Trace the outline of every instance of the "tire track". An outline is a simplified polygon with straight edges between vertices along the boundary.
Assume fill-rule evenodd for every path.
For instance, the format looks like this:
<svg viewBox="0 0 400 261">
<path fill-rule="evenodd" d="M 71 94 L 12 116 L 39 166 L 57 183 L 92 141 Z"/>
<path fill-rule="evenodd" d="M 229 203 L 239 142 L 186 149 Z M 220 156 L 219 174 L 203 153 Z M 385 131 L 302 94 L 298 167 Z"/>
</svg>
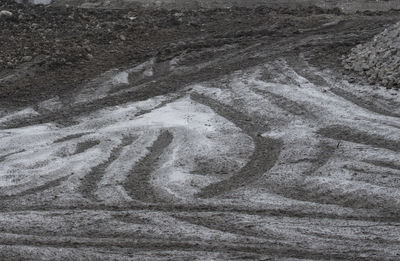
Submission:
<svg viewBox="0 0 400 261">
<path fill-rule="evenodd" d="M 53 142 L 55 143 L 59 143 L 67 141 L 74 139 L 79 138 L 86 135 L 93 133 L 91 132 L 83 132 L 85 133 L 80 133 L 69 135 L 66 136 L 58 139 Z"/>
<path fill-rule="evenodd" d="M 105 171 L 109 165 L 119 157 L 124 147 L 128 146 L 134 142 L 135 137 L 129 136 L 127 137 L 123 137 L 120 145 L 116 147 L 112 150 L 108 159 L 104 162 L 96 166 L 86 175 L 84 177 L 81 184 L 78 189 L 82 195 L 86 198 L 91 199 L 95 199 L 94 193 L 97 188 L 98 184 L 101 180 L 105 173 Z"/>
<path fill-rule="evenodd" d="M 24 149 L 14 152 L 6 154 L 7 155 L 0 156 L 0 162 L 1 162 L 5 161 L 7 157 L 20 153 L 25 152 L 25 149 Z"/>
<path fill-rule="evenodd" d="M 325 137 L 337 140 L 341 140 L 349 142 L 357 143 L 390 150 L 397 152 L 400 152 L 400 141 L 393 140 L 389 140 L 382 136 L 368 134 L 368 133 L 355 129 L 346 126 L 338 125 L 332 125 L 327 127 L 319 129 L 317 133 Z"/>
<path fill-rule="evenodd" d="M 252 156 L 251 156 L 250 160 L 239 172 L 235 174 L 231 177 L 225 180 L 210 185 L 202 189 L 202 191 L 196 195 L 202 198 L 211 198 L 225 193 L 245 186 L 255 181 L 266 173 L 270 169 L 274 166 L 277 160 L 280 153 L 283 142 L 267 138 L 259 137 L 253 137 L 253 140 L 256 146 Z"/>
<path fill-rule="evenodd" d="M 343 90 L 338 88 L 331 88 L 330 91 L 336 95 L 341 97 L 346 100 L 354 104 L 371 112 L 377 113 L 382 115 L 399 118 L 400 114 L 391 112 L 389 109 L 383 108 L 378 106 L 371 100 L 363 99 Z"/>
<path fill-rule="evenodd" d="M 224 220 L 219 220 L 212 217 L 207 217 L 185 216 L 173 215 L 173 217 L 182 221 L 190 223 L 190 224 L 221 232 L 225 233 L 229 233 L 242 236 L 249 237 L 253 237 L 263 239 L 268 239 L 281 240 L 284 238 L 276 236 L 272 233 L 264 233 L 257 231 L 254 229 L 250 229 L 244 226 L 241 227 L 236 224 L 233 225 L 231 222 Z"/>
<path fill-rule="evenodd" d="M 317 117 L 305 106 L 289 99 L 281 95 L 279 95 L 263 90 L 257 89 L 253 89 L 254 92 L 260 94 L 265 97 L 274 104 L 281 108 L 282 109 L 294 115 L 299 116 L 300 116 L 312 119 L 316 119 Z"/>
<path fill-rule="evenodd" d="M 372 160 L 365 160 L 364 162 L 372 164 L 379 167 L 389 168 L 391 169 L 400 171 L 400 165 L 396 164 L 393 162 L 386 161 Z"/>
<path fill-rule="evenodd" d="M 328 142 L 322 141 L 321 141 L 318 146 L 317 156 L 314 160 L 309 160 L 313 163 L 309 171 L 304 174 L 308 176 L 309 176 L 314 174 L 315 172 L 326 164 L 335 152 L 336 150 L 336 146 L 334 146 Z"/>
<path fill-rule="evenodd" d="M 63 248 L 95 248 L 99 249 L 120 248 L 126 250 L 130 249 L 133 251 L 139 249 L 142 251 L 161 250 L 176 251 L 196 251 L 219 252 L 247 253 L 256 254 L 265 254 L 283 258 L 298 257 L 311 259 L 348 260 L 357 257 L 357 260 L 381 260 L 369 257 L 365 258 L 361 258 L 362 250 L 355 250 L 344 253 L 338 252 L 319 252 L 315 250 L 303 248 L 296 248 L 277 242 L 275 244 L 255 243 L 240 243 L 220 242 L 216 244 L 213 242 L 190 240 L 183 241 L 173 240 L 141 239 L 133 239 L 121 238 L 117 239 L 111 238 L 105 238 L 101 239 L 95 238 L 78 238 L 72 237 L 58 238 L 48 237 L 43 238 L 32 236 L 25 237 L 20 237 L 14 238 L 0 238 L 0 245 L 15 246 L 33 246 Z"/>
<path fill-rule="evenodd" d="M 90 140 L 82 142 L 81 142 L 76 145 L 76 148 L 75 151 L 70 155 L 74 155 L 82 153 L 88 150 L 93 147 L 94 147 L 101 143 L 100 142 L 99 140 Z"/>
<path fill-rule="evenodd" d="M 22 192 L 12 195 L 8 195 L 0 196 L 0 200 L 6 200 L 15 199 L 19 197 L 36 194 L 36 193 L 44 191 L 50 188 L 59 186 L 62 182 L 66 181 L 72 174 L 71 175 L 65 176 L 46 183 L 42 185 L 28 189 Z"/>
<path fill-rule="evenodd" d="M 161 132 L 161 133 L 156 140 L 149 149 L 149 153 L 145 156 L 141 162 L 137 163 L 126 180 L 124 187 L 127 192 L 132 199 L 140 200 L 146 202 L 156 202 L 160 200 L 150 184 L 150 177 L 152 172 L 156 170 L 157 164 L 159 160 L 165 149 L 169 146 L 173 139 L 173 135 L 168 131 L 166 130 Z"/>
<path fill-rule="evenodd" d="M 339 215 L 334 213 L 326 213 L 318 210 L 294 209 L 283 208 L 277 209 L 270 209 L 256 208 L 244 206 L 207 205 L 193 205 L 187 204 L 183 205 L 173 204 L 145 204 L 147 205 L 129 204 L 108 206 L 95 204 L 89 204 L 83 201 L 81 204 L 77 203 L 71 206 L 47 205 L 16 206 L 0 205 L 0 213 L 27 212 L 40 212 L 63 211 L 109 211 L 119 213 L 129 211 L 150 211 L 170 213 L 184 213 L 189 212 L 207 213 L 211 212 L 216 213 L 242 214 L 264 216 L 280 217 L 303 218 L 314 218 L 338 220 L 359 221 L 386 222 L 395 223 L 400 225 L 400 214 L 379 211 L 379 213 L 369 213 L 369 215 L 365 215 L 365 213 L 344 213 Z"/>
<path fill-rule="evenodd" d="M 248 163 L 234 175 L 227 179 L 210 185 L 202 189 L 200 193 L 197 194 L 198 197 L 205 198 L 211 198 L 225 193 L 244 186 L 255 181 L 274 166 L 280 154 L 281 149 L 283 145 L 283 141 L 262 137 L 259 135 L 269 129 L 264 123 L 262 119 L 248 120 L 249 117 L 227 106 L 223 105 L 216 101 L 199 94 L 191 94 L 191 98 L 196 101 L 213 109 L 218 114 L 232 122 L 252 138 L 255 145 L 255 149 Z"/>
</svg>

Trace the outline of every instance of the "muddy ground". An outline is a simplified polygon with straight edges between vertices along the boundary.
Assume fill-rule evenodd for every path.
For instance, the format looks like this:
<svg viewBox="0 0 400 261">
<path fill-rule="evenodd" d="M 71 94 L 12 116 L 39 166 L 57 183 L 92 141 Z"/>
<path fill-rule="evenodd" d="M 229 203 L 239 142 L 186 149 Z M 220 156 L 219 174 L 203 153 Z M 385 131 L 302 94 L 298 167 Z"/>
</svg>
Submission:
<svg viewBox="0 0 400 261">
<path fill-rule="evenodd" d="M 94 0 L 26 0 L 24 1 L 39 2 L 50 2 L 54 5 L 63 5 L 67 4 L 73 6 L 79 6 L 85 8 L 107 8 L 120 9 L 129 8 L 133 6 L 140 6 L 154 8 L 193 10 L 204 8 L 217 8 L 238 7 L 253 8 L 257 6 L 287 7 L 294 8 L 316 6 L 326 9 L 330 9 L 337 8 L 346 13 L 354 13 L 358 11 L 387 11 L 393 9 L 400 9 L 400 3 L 396 0 L 245 0 L 247 1 L 239 0 Z M 24 0 L 16 0 L 20 2 Z"/>
<path fill-rule="evenodd" d="M 400 93 L 377 85 L 369 86 L 363 78 L 349 74 L 342 68 L 340 58 L 356 45 L 365 42 L 399 19 L 399 11 L 342 14 L 338 9 L 328 10 L 315 7 L 297 9 L 265 7 L 249 8 L 207 9 L 188 11 L 146 9 L 142 7 L 120 10 L 18 5 L 10 1 L 1 1 L 0 10 L 10 10 L 14 16 L 0 19 L 0 186 L 0 260 L 372 260 L 398 260 L 400 256 L 399 240 L 400 208 L 399 194 L 400 168 Z"/>
</svg>

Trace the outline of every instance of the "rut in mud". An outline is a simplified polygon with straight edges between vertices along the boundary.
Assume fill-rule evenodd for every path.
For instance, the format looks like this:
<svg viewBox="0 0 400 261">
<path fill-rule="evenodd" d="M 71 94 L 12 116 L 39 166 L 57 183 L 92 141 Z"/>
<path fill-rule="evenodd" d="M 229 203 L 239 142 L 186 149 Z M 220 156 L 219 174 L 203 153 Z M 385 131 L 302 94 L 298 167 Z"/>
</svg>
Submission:
<svg viewBox="0 0 400 261">
<path fill-rule="evenodd" d="M 219 32 L 208 32 L 183 44 L 177 40 L 167 55 L 160 52 L 89 79 L 71 92 L 62 92 L 15 106 L 0 106 L 0 259 L 15 260 L 33 259 L 70 260 L 239 260 L 286 259 L 395 260 L 399 258 L 400 178 L 400 116 L 400 97 L 397 91 L 350 81 L 341 70 L 338 55 L 379 32 L 385 24 L 395 23 L 397 14 L 349 15 L 318 13 L 305 16 L 283 13 L 282 18 L 272 26 L 257 20 L 258 28 L 221 27 Z M 218 24 L 218 15 L 210 15 L 209 19 Z M 231 11 L 220 10 L 222 17 Z"/>
<path fill-rule="evenodd" d="M 141 162 L 136 164 L 135 168 L 131 172 L 127 179 L 124 187 L 127 192 L 132 198 L 140 200 L 144 202 L 152 202 L 163 201 L 156 196 L 150 183 L 150 177 L 153 172 L 157 166 L 157 162 L 159 158 L 163 153 L 165 148 L 172 142 L 173 136 L 167 131 L 163 131 L 157 138 L 149 149 L 149 154 L 145 156 Z"/>
</svg>

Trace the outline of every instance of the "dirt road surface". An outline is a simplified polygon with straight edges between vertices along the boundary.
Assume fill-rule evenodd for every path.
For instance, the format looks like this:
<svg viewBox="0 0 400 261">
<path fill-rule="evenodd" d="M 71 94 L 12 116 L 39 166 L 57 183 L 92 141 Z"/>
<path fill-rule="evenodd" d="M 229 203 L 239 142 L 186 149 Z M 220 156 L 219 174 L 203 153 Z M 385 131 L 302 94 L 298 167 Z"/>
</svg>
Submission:
<svg viewBox="0 0 400 261">
<path fill-rule="evenodd" d="M 17 43 L 37 36 L 20 29 L 35 22 L 43 41 L 41 47 L 33 45 L 22 54 L 10 45 L 2 51 L 3 68 L 0 76 L 0 260 L 400 260 L 400 95 L 398 91 L 367 85 L 363 79 L 345 73 L 339 59 L 357 44 L 369 40 L 387 26 L 398 21 L 399 12 L 346 14 L 315 8 L 298 9 L 244 8 L 218 9 L 185 12 L 141 9 L 121 10 L 82 10 L 38 6 L 30 8 L 9 4 L 8 8 L 28 19 L 1 21 L 3 29 L 13 33 Z M 40 13 L 56 16 L 51 25 Z M 59 47 L 68 41 L 83 48 Z M 66 33 L 75 31 L 79 37 Z M 59 27 L 59 32 L 49 26 Z"/>
</svg>

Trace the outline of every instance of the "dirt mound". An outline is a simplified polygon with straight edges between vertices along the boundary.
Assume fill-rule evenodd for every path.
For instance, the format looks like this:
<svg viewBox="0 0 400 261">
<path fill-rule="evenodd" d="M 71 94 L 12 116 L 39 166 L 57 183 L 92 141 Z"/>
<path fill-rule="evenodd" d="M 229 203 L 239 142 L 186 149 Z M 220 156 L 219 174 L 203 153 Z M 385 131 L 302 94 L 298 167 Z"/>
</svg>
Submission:
<svg viewBox="0 0 400 261">
<path fill-rule="evenodd" d="M 363 45 L 359 45 L 352 49 L 351 53 L 343 62 L 345 68 L 356 72 L 367 77 L 370 84 L 374 84 L 379 83 L 389 88 L 400 88 L 400 23 L 398 23 L 387 29 L 381 33 L 375 36 L 373 40 Z"/>
<path fill-rule="evenodd" d="M 260 7 L 252 9 L 242 8 L 209 9 L 193 11 L 185 11 L 132 7 L 124 9 L 82 8 L 71 6 L 52 6 L 19 4 L 12 0 L 1 0 L 0 11 L 4 11 L 0 18 L 0 104 L 27 104 L 51 97 L 56 94 L 71 92 L 85 81 L 113 68 L 144 62 L 150 57 L 156 56 L 160 59 L 169 58 L 182 52 L 187 49 L 212 47 L 236 43 L 250 44 L 248 38 L 266 37 L 273 34 L 286 34 L 304 28 L 313 27 L 317 24 L 329 22 L 329 14 L 335 15 L 338 10 L 325 10 L 315 7 L 297 9 Z"/>
</svg>

